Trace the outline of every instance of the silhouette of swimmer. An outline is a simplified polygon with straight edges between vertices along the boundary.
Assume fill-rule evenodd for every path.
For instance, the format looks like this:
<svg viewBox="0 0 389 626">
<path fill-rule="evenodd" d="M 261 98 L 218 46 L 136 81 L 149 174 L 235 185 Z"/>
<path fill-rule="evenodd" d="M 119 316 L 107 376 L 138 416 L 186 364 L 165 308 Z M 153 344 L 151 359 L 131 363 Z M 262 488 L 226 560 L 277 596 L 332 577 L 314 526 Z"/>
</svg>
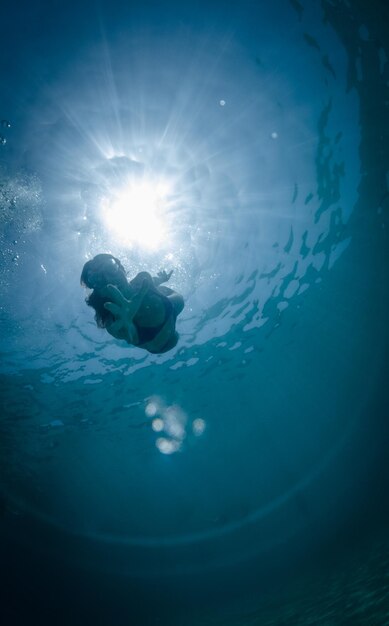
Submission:
<svg viewBox="0 0 389 626">
<path fill-rule="evenodd" d="M 95 319 L 98 327 L 104 328 L 113 336 L 118 339 L 122 339 L 135 346 L 140 347 L 152 353 L 159 354 L 166 352 L 173 348 L 177 343 L 179 336 L 175 329 L 176 319 L 184 307 L 184 301 L 181 295 L 169 288 L 161 285 L 170 279 L 172 272 L 160 271 L 157 277 L 152 278 L 148 272 L 141 272 L 132 280 L 128 282 L 124 268 L 118 259 L 110 254 L 99 254 L 84 265 L 81 276 L 81 284 L 94 291 L 86 299 L 87 304 L 95 310 Z"/>
</svg>

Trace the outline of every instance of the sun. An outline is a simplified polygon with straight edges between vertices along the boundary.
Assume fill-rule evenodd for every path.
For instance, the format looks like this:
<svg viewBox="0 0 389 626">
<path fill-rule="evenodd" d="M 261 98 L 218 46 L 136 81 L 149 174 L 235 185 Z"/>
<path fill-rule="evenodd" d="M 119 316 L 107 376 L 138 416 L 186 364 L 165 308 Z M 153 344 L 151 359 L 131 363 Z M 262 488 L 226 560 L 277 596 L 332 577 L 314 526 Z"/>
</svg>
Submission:
<svg viewBox="0 0 389 626">
<path fill-rule="evenodd" d="M 158 248 L 167 243 L 167 213 L 169 186 L 165 181 L 142 181 L 132 182 L 114 193 L 108 198 L 104 198 L 101 205 L 103 221 L 117 241 L 128 246 L 136 245 L 153 250 Z"/>
</svg>

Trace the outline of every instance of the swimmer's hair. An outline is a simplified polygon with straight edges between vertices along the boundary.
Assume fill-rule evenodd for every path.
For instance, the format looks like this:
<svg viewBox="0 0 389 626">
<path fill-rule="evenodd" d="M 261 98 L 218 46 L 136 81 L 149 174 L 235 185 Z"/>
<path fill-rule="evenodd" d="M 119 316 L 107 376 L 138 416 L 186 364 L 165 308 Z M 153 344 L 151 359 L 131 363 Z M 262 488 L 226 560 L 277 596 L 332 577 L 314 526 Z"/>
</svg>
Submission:
<svg viewBox="0 0 389 626">
<path fill-rule="evenodd" d="M 80 284 L 91 289 L 102 286 L 103 282 L 107 284 L 104 280 L 104 275 L 106 271 L 112 272 L 117 271 L 125 275 L 125 270 L 119 259 L 110 254 L 103 253 L 95 256 L 94 258 L 86 262 L 83 268 L 80 279 Z M 113 280 L 109 282 L 113 282 Z"/>
<path fill-rule="evenodd" d="M 112 313 L 106 309 L 105 310 L 104 303 L 109 302 L 109 298 L 101 296 L 98 291 L 94 290 L 86 299 L 86 303 L 94 309 L 95 313 L 94 320 L 95 318 L 96 323 L 99 328 L 105 328 L 114 322 L 114 317 Z"/>
</svg>

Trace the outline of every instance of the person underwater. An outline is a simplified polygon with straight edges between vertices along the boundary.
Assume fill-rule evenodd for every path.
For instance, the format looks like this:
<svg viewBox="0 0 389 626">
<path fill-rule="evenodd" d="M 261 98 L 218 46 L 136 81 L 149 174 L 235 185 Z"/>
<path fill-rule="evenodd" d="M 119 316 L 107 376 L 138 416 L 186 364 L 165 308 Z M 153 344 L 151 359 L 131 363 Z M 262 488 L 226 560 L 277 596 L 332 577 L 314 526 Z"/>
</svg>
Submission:
<svg viewBox="0 0 389 626">
<path fill-rule="evenodd" d="M 95 311 L 95 320 L 98 327 L 106 329 L 113 337 L 124 340 L 130 344 L 144 349 L 154 354 L 162 354 L 172 349 L 177 344 L 179 336 L 176 330 L 176 319 L 184 307 L 183 297 L 171 289 L 162 285 L 170 279 L 172 272 L 161 271 L 154 279 L 148 272 L 140 272 L 129 282 L 124 268 L 119 260 L 110 254 L 100 254 L 85 263 L 81 275 L 80 284 L 94 291 L 85 300 Z"/>
</svg>

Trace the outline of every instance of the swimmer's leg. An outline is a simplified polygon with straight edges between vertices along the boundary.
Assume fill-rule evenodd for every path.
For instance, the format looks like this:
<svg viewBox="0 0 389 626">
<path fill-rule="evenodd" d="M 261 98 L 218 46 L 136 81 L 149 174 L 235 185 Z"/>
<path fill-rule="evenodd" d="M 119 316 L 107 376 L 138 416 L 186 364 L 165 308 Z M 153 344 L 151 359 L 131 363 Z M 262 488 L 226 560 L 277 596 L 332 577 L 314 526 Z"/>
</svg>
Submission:
<svg viewBox="0 0 389 626">
<path fill-rule="evenodd" d="M 175 312 L 176 317 L 177 316 L 181 313 L 184 308 L 184 300 L 183 298 L 180 294 L 176 293 L 171 294 L 173 295 L 168 296 L 168 298 L 172 305 Z"/>
<path fill-rule="evenodd" d="M 146 282 L 149 288 L 154 287 L 154 282 L 152 277 L 148 272 L 144 271 L 142 271 L 137 274 L 134 279 L 132 279 L 129 283 L 130 287 L 136 289 L 140 289 L 143 283 Z"/>
<path fill-rule="evenodd" d="M 184 301 L 183 297 L 172 289 L 168 287 L 164 286 L 159 286 L 158 291 L 167 297 L 171 303 L 173 307 L 176 316 L 180 314 L 184 307 Z"/>
</svg>

